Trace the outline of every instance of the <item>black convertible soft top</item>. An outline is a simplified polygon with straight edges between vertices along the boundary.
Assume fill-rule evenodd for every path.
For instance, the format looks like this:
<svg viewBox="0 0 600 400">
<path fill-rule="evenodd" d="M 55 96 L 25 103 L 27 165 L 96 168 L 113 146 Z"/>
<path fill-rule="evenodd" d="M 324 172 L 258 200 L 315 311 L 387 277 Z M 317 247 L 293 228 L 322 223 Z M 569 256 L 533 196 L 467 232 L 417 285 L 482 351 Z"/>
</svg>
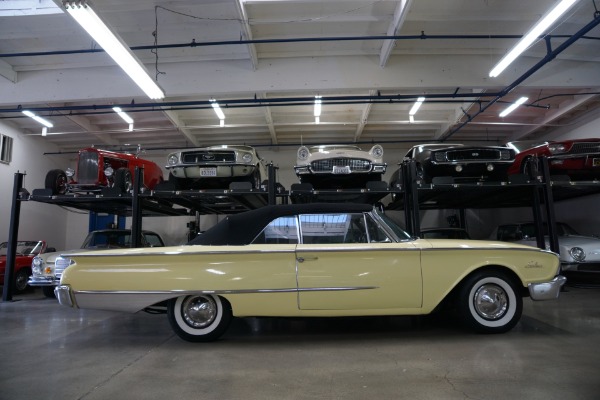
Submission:
<svg viewBox="0 0 600 400">
<path fill-rule="evenodd" d="M 301 214 L 342 213 L 347 213 L 366 212 L 372 210 L 372 206 L 367 204 L 345 203 L 311 203 L 309 204 L 299 204 L 277 205 L 265 206 L 258 209 L 245 212 L 238 214 L 230 215 L 205 232 L 199 235 L 188 243 L 188 245 L 247 245 L 273 220 L 280 217 Z"/>
</svg>

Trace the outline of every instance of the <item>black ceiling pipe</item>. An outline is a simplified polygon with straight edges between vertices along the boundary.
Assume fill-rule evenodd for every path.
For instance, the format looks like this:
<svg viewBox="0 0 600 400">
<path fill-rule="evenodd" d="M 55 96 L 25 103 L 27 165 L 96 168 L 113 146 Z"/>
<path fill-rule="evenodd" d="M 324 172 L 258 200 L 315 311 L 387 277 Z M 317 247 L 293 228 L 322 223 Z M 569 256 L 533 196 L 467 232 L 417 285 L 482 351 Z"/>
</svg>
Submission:
<svg viewBox="0 0 600 400">
<path fill-rule="evenodd" d="M 589 23 L 563 43 L 556 48 L 555 50 L 551 51 L 550 41 L 550 37 L 545 38 L 548 52 L 546 56 L 513 82 L 502 90 L 498 96 L 481 108 L 473 116 L 468 116 L 467 120 L 451 130 L 439 139 L 440 142 L 444 142 L 478 116 L 487 110 L 491 106 L 536 72 L 541 68 L 552 60 L 563 51 L 569 47 L 588 32 L 600 24 L 600 13 Z"/>
</svg>

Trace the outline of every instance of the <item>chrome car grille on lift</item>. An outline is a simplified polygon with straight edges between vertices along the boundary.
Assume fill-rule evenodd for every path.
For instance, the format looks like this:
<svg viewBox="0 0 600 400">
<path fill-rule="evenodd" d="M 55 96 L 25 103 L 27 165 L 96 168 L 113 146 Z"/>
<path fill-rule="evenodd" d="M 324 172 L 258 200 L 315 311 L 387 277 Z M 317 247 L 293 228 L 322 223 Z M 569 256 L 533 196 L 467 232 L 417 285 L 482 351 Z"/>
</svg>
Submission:
<svg viewBox="0 0 600 400">
<path fill-rule="evenodd" d="M 471 149 L 469 150 L 450 150 L 445 152 L 447 161 L 466 161 L 489 160 L 505 160 L 509 158 L 502 158 L 501 151 L 493 149 Z"/>
<path fill-rule="evenodd" d="M 311 162 L 311 169 L 315 172 L 332 172 L 334 166 L 339 167 L 343 167 L 347 166 L 351 168 L 349 169 L 354 172 L 369 172 L 371 169 L 371 161 L 362 159 L 342 158 L 333 158 L 329 159 L 319 160 Z"/>
<path fill-rule="evenodd" d="M 80 184 L 97 184 L 98 179 L 99 157 L 97 152 L 81 151 L 78 159 L 77 182 Z"/>
<path fill-rule="evenodd" d="M 182 162 L 185 164 L 198 164 L 223 163 L 232 163 L 236 161 L 236 155 L 234 151 L 209 151 L 204 150 L 198 151 L 186 152 L 182 153 Z"/>
</svg>

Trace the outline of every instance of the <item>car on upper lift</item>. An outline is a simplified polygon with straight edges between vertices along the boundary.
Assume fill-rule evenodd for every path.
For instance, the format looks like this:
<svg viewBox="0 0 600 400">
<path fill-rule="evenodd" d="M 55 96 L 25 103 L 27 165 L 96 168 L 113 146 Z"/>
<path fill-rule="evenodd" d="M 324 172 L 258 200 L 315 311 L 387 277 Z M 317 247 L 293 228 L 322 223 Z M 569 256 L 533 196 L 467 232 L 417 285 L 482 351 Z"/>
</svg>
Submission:
<svg viewBox="0 0 600 400">
<path fill-rule="evenodd" d="M 314 189 L 362 189 L 366 187 L 368 182 L 380 182 L 387 166 L 383 161 L 383 146 L 376 144 L 366 151 L 355 145 L 327 145 L 301 146 L 297 152 L 297 160 L 294 169 L 301 183 L 310 183 Z"/>
<path fill-rule="evenodd" d="M 403 161 L 414 161 L 418 180 L 424 183 L 432 183 L 435 177 L 451 177 L 454 183 L 465 183 L 489 181 L 505 181 L 507 177 L 507 170 L 513 162 L 515 157 L 515 150 L 502 146 L 468 146 L 461 144 L 435 143 L 437 144 L 420 144 L 412 147 L 404 156 Z M 401 168 L 395 171 L 390 179 L 390 185 L 394 186 L 401 182 Z"/>
<path fill-rule="evenodd" d="M 78 153 L 76 171 L 70 168 L 65 171 L 60 169 L 53 169 L 48 172 L 45 179 L 45 188 L 51 190 L 53 195 L 60 195 L 68 193 L 99 193 L 103 188 L 110 187 L 118 189 L 119 193 L 129 193 L 133 187 L 136 168 L 143 168 L 143 181 L 141 186 L 142 190 L 147 189 L 152 190 L 159 183 L 163 181 L 163 174 L 161 168 L 154 162 L 140 158 L 135 154 L 109 151 L 92 147 L 80 149 Z"/>
<path fill-rule="evenodd" d="M 177 151 L 168 155 L 166 168 L 169 172 L 169 183 L 172 183 L 176 190 L 229 189 L 231 182 L 249 182 L 254 189 L 260 188 L 264 181 L 269 179 L 264 161 L 253 147 L 242 145 L 218 145 Z"/>
</svg>

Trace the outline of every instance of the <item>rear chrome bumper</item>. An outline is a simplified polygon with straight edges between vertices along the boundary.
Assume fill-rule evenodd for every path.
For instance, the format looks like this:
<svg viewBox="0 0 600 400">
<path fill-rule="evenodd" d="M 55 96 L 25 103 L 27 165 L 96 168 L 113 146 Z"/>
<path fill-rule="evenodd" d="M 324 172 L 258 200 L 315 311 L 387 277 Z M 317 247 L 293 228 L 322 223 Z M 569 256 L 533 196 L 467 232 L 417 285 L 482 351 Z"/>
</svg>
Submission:
<svg viewBox="0 0 600 400">
<path fill-rule="evenodd" d="M 560 290 L 567 280 L 566 277 L 560 275 L 555 277 L 552 281 L 547 282 L 535 283 L 530 283 L 528 287 L 531 299 L 534 300 L 550 300 L 557 299 L 559 296 Z"/>
<path fill-rule="evenodd" d="M 54 291 L 56 297 L 59 303 L 64 306 L 72 307 L 76 307 L 76 305 L 69 286 L 67 285 L 60 285 L 55 288 Z"/>
</svg>

